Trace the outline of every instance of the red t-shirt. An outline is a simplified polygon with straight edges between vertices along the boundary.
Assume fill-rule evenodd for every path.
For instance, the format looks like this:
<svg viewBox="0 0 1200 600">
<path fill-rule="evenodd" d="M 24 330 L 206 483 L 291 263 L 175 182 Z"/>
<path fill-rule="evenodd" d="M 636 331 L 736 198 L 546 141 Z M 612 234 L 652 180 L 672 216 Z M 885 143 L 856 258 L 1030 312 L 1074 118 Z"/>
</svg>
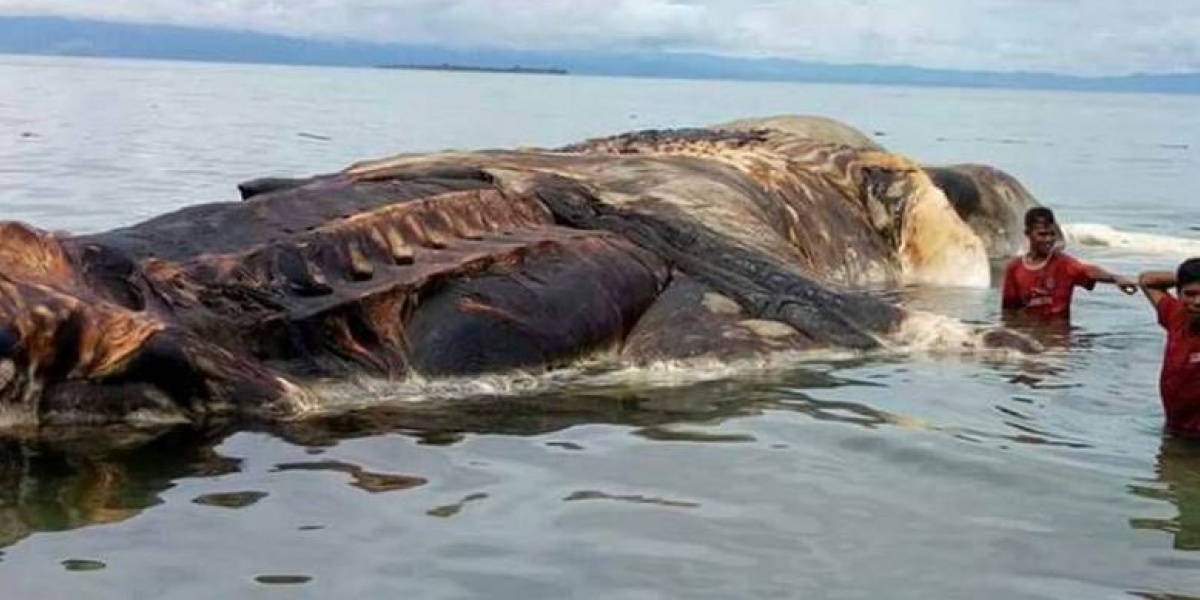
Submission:
<svg viewBox="0 0 1200 600">
<path fill-rule="evenodd" d="M 1003 286 L 1002 305 L 1004 309 L 1017 309 L 1028 315 L 1049 318 L 1069 318 L 1073 290 L 1077 286 L 1092 290 L 1097 282 L 1089 273 L 1089 266 L 1062 252 L 1054 254 L 1042 267 L 1035 269 L 1028 268 L 1021 257 L 1014 258 L 1006 267 Z"/>
<path fill-rule="evenodd" d="M 1159 324 L 1168 332 L 1160 379 L 1160 391 L 1168 428 L 1180 432 L 1200 435 L 1200 336 L 1189 331 L 1189 316 L 1183 302 L 1172 296 L 1166 296 L 1157 303 L 1156 308 Z"/>
</svg>

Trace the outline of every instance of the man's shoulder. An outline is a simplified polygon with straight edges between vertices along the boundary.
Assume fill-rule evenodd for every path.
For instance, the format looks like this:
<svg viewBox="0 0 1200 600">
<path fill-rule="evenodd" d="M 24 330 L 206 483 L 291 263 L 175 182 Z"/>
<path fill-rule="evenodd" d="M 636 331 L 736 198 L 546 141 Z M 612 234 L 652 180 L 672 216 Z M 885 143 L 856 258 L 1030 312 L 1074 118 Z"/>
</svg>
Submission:
<svg viewBox="0 0 1200 600">
<path fill-rule="evenodd" d="M 1066 264 L 1078 264 L 1083 262 L 1068 252 L 1064 251 L 1058 251 L 1054 253 L 1053 260 L 1059 262 Z"/>
<path fill-rule="evenodd" d="M 1073 272 L 1080 271 L 1088 268 L 1088 263 L 1085 262 L 1066 252 L 1060 252 L 1056 253 L 1052 260 L 1055 268 Z"/>
<path fill-rule="evenodd" d="M 1154 307 L 1158 317 L 1158 323 L 1165 328 L 1172 331 L 1178 328 L 1177 326 L 1185 326 L 1188 319 L 1186 313 L 1186 309 L 1181 301 L 1169 293 L 1165 293 L 1154 302 Z"/>
<path fill-rule="evenodd" d="M 1155 307 L 1160 311 L 1169 314 L 1175 313 L 1178 309 L 1186 312 L 1186 308 L 1184 307 L 1182 302 L 1170 293 L 1165 293 L 1154 302 Z"/>
</svg>

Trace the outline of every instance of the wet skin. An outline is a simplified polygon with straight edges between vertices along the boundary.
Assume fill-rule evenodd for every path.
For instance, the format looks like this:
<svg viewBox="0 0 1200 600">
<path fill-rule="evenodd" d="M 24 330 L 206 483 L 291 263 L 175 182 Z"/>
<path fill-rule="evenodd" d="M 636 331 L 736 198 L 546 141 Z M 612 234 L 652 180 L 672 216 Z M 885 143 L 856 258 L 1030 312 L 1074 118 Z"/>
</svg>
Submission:
<svg viewBox="0 0 1200 600">
<path fill-rule="evenodd" d="M 24 423 L 119 422 L 132 418 L 195 422 L 231 413 L 274 420 L 304 414 L 317 403 L 309 385 L 333 378 L 479 375 L 510 370 L 548 370 L 609 349 L 633 364 L 698 356 L 751 357 L 767 352 L 824 348 L 879 349 L 906 317 L 905 310 L 866 292 L 865 286 L 897 284 L 913 265 L 937 265 L 942 256 L 975 256 L 986 269 L 984 246 L 963 219 L 973 215 L 970 202 L 954 208 L 927 173 L 907 158 L 763 130 L 744 132 L 690 129 L 637 132 L 551 150 L 402 155 L 307 179 L 252 182 L 242 187 L 243 201 L 195 205 L 121 229 L 82 236 L 57 235 L 17 223 L 0 223 L 0 340 L 0 410 Z M 715 323 L 703 336 L 687 336 L 687 322 Z"/>
</svg>

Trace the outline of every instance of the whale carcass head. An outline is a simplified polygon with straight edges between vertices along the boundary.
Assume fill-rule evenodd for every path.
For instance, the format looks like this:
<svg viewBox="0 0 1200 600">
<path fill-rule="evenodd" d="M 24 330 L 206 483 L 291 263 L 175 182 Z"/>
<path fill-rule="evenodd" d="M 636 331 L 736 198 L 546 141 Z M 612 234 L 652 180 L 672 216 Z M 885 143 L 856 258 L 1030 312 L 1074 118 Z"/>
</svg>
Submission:
<svg viewBox="0 0 1200 600">
<path fill-rule="evenodd" d="M 284 414 L 295 411 L 304 404 L 300 390 L 255 361 L 239 357 L 173 325 L 167 316 L 144 306 L 130 308 L 103 293 L 103 287 L 89 285 L 89 275 L 79 269 L 70 252 L 51 234 L 25 225 L 0 222 L 0 419 L 11 425 L 195 420 L 206 415 L 248 411 Z"/>
</svg>

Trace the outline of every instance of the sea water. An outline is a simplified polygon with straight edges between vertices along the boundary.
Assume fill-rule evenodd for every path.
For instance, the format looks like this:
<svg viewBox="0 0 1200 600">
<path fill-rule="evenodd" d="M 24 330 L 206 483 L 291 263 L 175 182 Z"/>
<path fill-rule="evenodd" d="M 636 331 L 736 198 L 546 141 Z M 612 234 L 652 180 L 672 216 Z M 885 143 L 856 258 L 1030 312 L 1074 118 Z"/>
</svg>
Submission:
<svg viewBox="0 0 1200 600">
<path fill-rule="evenodd" d="M 769 364 L 662 365 L 634 371 L 587 364 L 552 375 L 390 384 L 352 381 L 327 390 L 344 408 L 321 418 L 277 427 L 217 426 L 139 437 L 58 442 L 0 440 L 0 598 L 349 598 L 408 597 L 435 598 L 1165 598 L 1200 597 L 1200 448 L 1164 435 L 1156 384 L 1163 339 L 1147 302 L 1104 286 L 1077 295 L 1073 329 L 1051 336 L 1046 354 L 1027 356 L 960 351 L 965 330 L 998 322 L 996 283 L 985 289 L 913 287 L 893 294 L 908 307 L 935 315 L 907 347 L 871 356 L 828 354 Z M 706 125 L 755 115 L 814 114 L 843 120 L 890 149 L 926 163 L 984 162 L 1012 173 L 1066 222 L 1071 252 L 1131 276 L 1146 268 L 1171 268 L 1200 248 L 1200 209 L 1190 179 L 1200 168 L 1200 97 L 424 72 L 0 56 L 0 217 L 78 233 L 120 227 L 192 203 L 237 199 L 236 183 L 260 176 L 301 176 L 338 170 L 357 160 L 417 151 L 558 145 L 635 129 Z"/>
</svg>

